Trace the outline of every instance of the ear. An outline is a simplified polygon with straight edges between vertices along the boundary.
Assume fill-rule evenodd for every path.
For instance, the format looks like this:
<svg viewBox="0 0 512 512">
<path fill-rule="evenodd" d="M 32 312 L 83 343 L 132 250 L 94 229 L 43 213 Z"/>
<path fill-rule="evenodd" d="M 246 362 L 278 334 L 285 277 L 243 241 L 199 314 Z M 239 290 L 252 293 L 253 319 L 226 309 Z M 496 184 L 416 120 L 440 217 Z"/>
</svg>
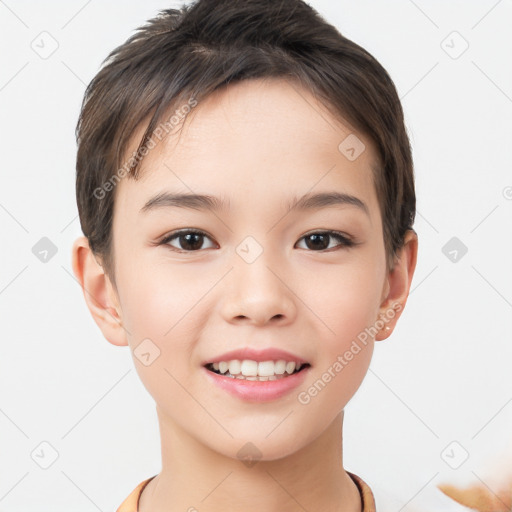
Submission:
<svg viewBox="0 0 512 512">
<path fill-rule="evenodd" d="M 380 341 L 386 339 L 393 331 L 399 318 L 403 311 L 408 297 L 411 283 L 417 262 L 418 238 L 415 230 L 408 230 L 404 238 L 404 243 L 395 260 L 395 266 L 389 273 L 387 278 L 386 287 L 387 291 L 381 304 L 379 317 L 384 322 L 384 326 L 376 335 L 375 340 Z"/>
<path fill-rule="evenodd" d="M 108 277 L 104 272 L 103 268 L 97 261 L 90 248 L 86 237 L 82 236 L 75 240 L 72 249 L 72 263 L 73 271 L 82 288 L 87 306 L 93 318 L 107 340 L 114 345 L 122 346 L 128 344 L 125 330 L 122 324 L 118 297 Z"/>
</svg>

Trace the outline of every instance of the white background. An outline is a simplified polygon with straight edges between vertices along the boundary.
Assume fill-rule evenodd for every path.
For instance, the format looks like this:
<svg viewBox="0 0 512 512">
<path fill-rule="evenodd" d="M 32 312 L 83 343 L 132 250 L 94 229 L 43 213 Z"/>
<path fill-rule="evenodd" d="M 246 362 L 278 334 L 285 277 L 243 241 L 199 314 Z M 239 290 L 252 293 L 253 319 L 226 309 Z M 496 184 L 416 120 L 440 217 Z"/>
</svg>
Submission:
<svg viewBox="0 0 512 512">
<path fill-rule="evenodd" d="M 434 485 L 440 482 L 468 483 L 482 481 L 493 490 L 498 464 L 512 466 L 512 337 L 512 136 L 512 1 L 344 1 L 310 0 L 310 4 L 345 35 L 371 52 L 391 74 L 403 103 L 415 160 L 419 257 L 408 303 L 396 330 L 387 341 L 377 343 L 368 376 L 346 409 L 344 435 L 344 467 L 362 477 L 374 491 L 378 511 L 452 510 L 454 506 Z M 1 336 L 0 369 L 0 512 L 115 510 L 138 483 L 160 471 L 159 432 L 153 400 L 138 379 L 128 347 L 114 347 L 106 341 L 91 317 L 71 269 L 71 243 L 81 234 L 75 199 L 75 127 L 84 90 L 109 52 L 160 9 L 181 6 L 181 2 L 145 1 L 24 1 L 0 0 L 0 131 L 1 150 L 0 226 L 2 238 L 0 285 Z M 55 52 L 44 60 L 31 47 L 44 30 L 59 44 Z M 50 238 L 58 252 L 44 264 L 31 251 L 42 237 Z M 455 236 L 469 249 L 456 263 L 443 254 L 444 245 Z M 51 458 L 54 449 L 59 457 L 47 470 L 42 468 Z M 465 449 L 470 457 L 456 469 L 450 468 L 461 460 Z"/>
</svg>

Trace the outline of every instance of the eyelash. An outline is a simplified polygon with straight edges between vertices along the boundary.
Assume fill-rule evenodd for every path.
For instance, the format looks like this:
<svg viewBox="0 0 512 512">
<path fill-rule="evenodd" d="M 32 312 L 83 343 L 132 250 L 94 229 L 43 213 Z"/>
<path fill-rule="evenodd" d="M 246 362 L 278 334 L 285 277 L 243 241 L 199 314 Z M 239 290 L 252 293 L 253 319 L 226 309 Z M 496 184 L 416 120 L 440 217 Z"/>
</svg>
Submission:
<svg viewBox="0 0 512 512">
<path fill-rule="evenodd" d="M 306 249 L 311 252 L 319 252 L 321 253 L 331 251 L 334 249 L 342 247 L 349 248 L 359 245 L 359 243 L 349 238 L 340 232 L 331 230 L 327 230 L 323 231 L 317 231 L 306 234 L 300 240 L 313 235 L 327 235 L 336 239 L 341 243 L 334 248 L 319 250 L 317 251 Z M 193 229 L 187 229 L 174 232 L 163 238 L 157 245 L 168 245 L 171 250 L 181 253 L 188 253 L 197 252 L 201 250 L 186 250 L 178 249 L 169 245 L 169 241 L 176 239 L 185 234 L 193 234 L 202 235 L 208 238 L 210 238 L 205 232 Z"/>
</svg>

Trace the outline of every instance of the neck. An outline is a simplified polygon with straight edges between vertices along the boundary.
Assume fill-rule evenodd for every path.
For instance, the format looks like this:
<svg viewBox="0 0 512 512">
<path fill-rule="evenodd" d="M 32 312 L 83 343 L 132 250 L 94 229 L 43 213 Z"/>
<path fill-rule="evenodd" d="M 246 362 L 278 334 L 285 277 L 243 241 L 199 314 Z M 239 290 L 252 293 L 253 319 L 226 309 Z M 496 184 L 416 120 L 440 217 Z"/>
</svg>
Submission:
<svg viewBox="0 0 512 512">
<path fill-rule="evenodd" d="M 301 510 L 331 512 L 361 512 L 361 497 L 355 484 L 343 468 L 342 440 L 343 410 L 322 435 L 297 451 L 283 458 L 274 460 L 257 460 L 248 463 L 220 454 L 194 439 L 157 409 L 160 428 L 162 452 L 162 471 L 145 488 L 139 501 L 139 512 L 171 512 L 176 510 L 217 512 L 229 510 L 284 512 Z"/>
</svg>

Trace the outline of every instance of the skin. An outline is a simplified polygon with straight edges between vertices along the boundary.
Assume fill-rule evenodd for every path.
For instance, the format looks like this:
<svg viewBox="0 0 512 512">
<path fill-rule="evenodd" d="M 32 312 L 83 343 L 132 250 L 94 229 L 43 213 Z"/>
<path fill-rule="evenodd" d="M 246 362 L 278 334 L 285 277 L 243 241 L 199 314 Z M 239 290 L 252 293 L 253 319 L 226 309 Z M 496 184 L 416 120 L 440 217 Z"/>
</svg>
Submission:
<svg viewBox="0 0 512 512">
<path fill-rule="evenodd" d="M 82 236 L 73 245 L 73 268 L 91 313 L 106 339 L 114 345 L 130 347 L 137 373 L 155 401 L 161 435 L 162 471 L 142 492 L 139 511 L 197 510 L 212 512 L 229 510 L 260 511 L 361 511 L 359 491 L 343 467 L 343 409 L 359 387 L 369 367 L 375 341 L 389 337 L 406 303 L 416 263 L 417 235 L 409 231 L 393 272 L 386 269 L 381 215 L 370 169 L 377 159 L 372 142 L 336 118 L 307 91 L 296 84 L 274 79 L 239 82 L 216 92 L 197 105 L 186 119 L 181 135 L 164 138 L 143 160 L 141 181 L 123 179 L 116 187 L 113 233 L 116 290 Z M 208 383 L 200 366 L 204 360 L 244 346 L 282 348 L 305 359 L 312 365 L 304 385 L 282 398 L 262 404 L 239 399 Z M 308 389 L 348 349 L 357 336 L 389 310 L 393 303 L 402 307 L 386 325 L 391 329 L 379 331 L 307 405 L 297 401 L 298 392 Z M 170 207 L 139 213 L 146 200 L 163 190 L 210 194 L 230 201 L 230 209 L 216 212 Z M 307 193 L 333 190 L 352 194 L 367 203 L 369 216 L 354 206 L 341 205 L 302 212 L 284 208 L 287 201 Z M 195 228 L 209 235 L 196 243 L 199 248 L 183 254 L 172 250 L 191 247 L 178 238 L 159 246 L 153 244 L 175 230 Z M 307 243 L 305 235 L 335 229 L 360 242 L 348 248 L 334 238 L 327 238 L 325 251 Z M 349 133 L 355 133 L 367 149 L 352 162 L 337 147 Z M 146 367 L 133 352 L 146 337 L 160 349 L 160 356 Z M 235 250 L 250 234 L 264 252 L 250 265 Z M 261 458 L 251 468 L 242 463 L 236 453 L 249 441 L 261 451 Z M 140 126 L 127 153 L 131 154 L 143 132 Z"/>
</svg>

